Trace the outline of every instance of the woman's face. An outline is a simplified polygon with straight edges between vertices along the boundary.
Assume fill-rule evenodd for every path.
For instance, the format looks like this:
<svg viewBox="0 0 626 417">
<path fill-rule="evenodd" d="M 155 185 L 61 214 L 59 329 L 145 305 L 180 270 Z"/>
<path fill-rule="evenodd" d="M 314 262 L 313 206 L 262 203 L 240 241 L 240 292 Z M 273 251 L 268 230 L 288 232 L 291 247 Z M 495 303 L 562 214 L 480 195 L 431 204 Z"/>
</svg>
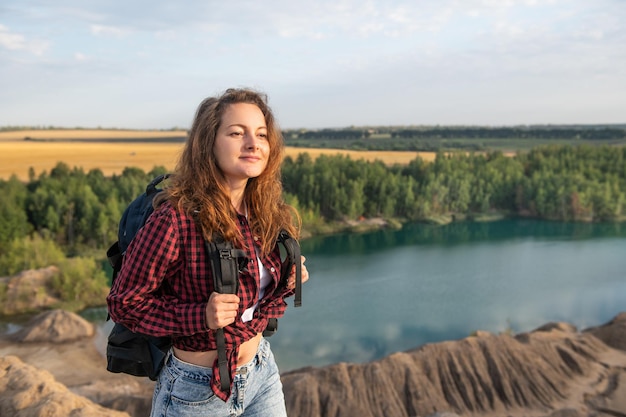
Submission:
<svg viewBox="0 0 626 417">
<path fill-rule="evenodd" d="M 257 105 L 246 103 L 230 104 L 225 110 L 216 137 L 213 151 L 219 167 L 223 172 L 231 188 L 239 187 L 249 179 L 259 176 L 264 170 L 267 165 L 270 148 L 267 135 L 267 128 L 264 115 Z"/>
</svg>

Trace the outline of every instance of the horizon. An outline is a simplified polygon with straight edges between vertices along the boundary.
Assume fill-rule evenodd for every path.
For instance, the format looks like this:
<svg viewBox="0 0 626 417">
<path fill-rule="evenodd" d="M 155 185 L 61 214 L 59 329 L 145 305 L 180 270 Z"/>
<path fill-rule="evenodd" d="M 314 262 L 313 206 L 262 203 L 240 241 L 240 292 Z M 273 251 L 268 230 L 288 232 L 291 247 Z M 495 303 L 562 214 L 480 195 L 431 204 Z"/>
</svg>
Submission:
<svg viewBox="0 0 626 417">
<path fill-rule="evenodd" d="M 492 125 L 477 125 L 431 124 L 383 125 L 364 125 L 338 126 L 311 128 L 298 127 L 292 128 L 280 128 L 284 131 L 301 130 L 313 131 L 328 130 L 365 129 L 383 129 L 406 128 L 426 128 L 430 129 L 447 128 L 459 129 L 464 128 L 472 129 L 477 128 L 495 129 L 500 128 L 585 128 L 611 128 L 626 129 L 626 123 L 614 122 L 616 123 L 558 124 L 551 123 L 541 124 Z M 6 126 L 0 126 L 0 132 L 29 131 L 27 130 L 42 131 L 79 131 L 83 130 L 88 131 L 122 131 L 145 132 L 168 132 L 187 131 L 189 128 L 178 126 L 167 128 L 143 128 L 109 127 L 100 126 L 94 127 L 82 126 L 70 127 L 46 125 L 42 126 L 18 126 L 8 125 Z"/>
</svg>

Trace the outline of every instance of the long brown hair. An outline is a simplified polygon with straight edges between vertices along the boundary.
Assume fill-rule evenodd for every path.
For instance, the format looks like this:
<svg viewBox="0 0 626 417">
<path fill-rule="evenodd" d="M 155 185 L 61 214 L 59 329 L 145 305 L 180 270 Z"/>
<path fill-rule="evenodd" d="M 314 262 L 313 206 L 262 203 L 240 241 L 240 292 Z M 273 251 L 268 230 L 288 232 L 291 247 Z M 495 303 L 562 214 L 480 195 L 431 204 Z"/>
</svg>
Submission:
<svg viewBox="0 0 626 417">
<path fill-rule="evenodd" d="M 172 177 L 167 192 L 168 199 L 180 210 L 195 217 L 201 228 L 206 239 L 212 239 L 215 233 L 240 245 L 244 244 L 237 225 L 236 210 L 232 205 L 224 174 L 218 165 L 214 153 L 215 139 L 224 113 L 228 106 L 238 103 L 247 103 L 256 105 L 264 115 L 267 128 L 267 135 L 270 151 L 266 168 L 259 176 L 248 180 L 244 193 L 244 201 L 248 208 L 249 220 L 253 233 L 261 239 L 261 251 L 266 255 L 273 249 L 280 230 L 284 229 L 297 238 L 299 234 L 300 219 L 295 209 L 284 202 L 282 194 L 281 168 L 284 150 L 283 136 L 268 104 L 266 95 L 249 89 L 228 89 L 220 96 L 207 98 L 199 105 L 187 140 Z"/>
</svg>

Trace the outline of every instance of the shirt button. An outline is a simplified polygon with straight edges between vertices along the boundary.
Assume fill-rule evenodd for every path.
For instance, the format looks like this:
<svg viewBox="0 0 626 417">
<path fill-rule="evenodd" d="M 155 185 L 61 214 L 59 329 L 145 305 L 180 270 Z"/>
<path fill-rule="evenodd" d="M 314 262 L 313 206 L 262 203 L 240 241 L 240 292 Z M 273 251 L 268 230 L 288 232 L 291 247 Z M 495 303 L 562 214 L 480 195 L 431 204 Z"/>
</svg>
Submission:
<svg viewBox="0 0 626 417">
<path fill-rule="evenodd" d="M 275 268 L 273 267 L 270 268 L 271 272 L 275 272 Z"/>
<path fill-rule="evenodd" d="M 255 235 L 253 239 L 255 240 L 253 241 L 257 241 L 260 239 L 256 236 Z"/>
</svg>

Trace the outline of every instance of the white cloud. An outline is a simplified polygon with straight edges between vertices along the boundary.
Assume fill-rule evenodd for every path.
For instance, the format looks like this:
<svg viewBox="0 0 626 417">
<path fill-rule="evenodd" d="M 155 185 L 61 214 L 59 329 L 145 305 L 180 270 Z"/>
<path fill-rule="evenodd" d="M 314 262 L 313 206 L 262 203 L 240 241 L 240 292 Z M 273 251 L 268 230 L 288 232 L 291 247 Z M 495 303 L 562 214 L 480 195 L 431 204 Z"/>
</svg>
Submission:
<svg viewBox="0 0 626 417">
<path fill-rule="evenodd" d="M 38 40 L 27 40 L 26 37 L 20 34 L 11 32 L 9 28 L 0 24 L 0 46 L 12 51 L 25 51 L 38 56 L 43 55 L 49 46 L 49 42 Z"/>
<path fill-rule="evenodd" d="M 99 36 L 110 36 L 118 38 L 123 38 L 127 36 L 133 32 L 128 29 L 123 28 L 114 26 L 103 25 L 97 24 L 93 24 L 90 28 L 92 34 Z"/>
<path fill-rule="evenodd" d="M 25 39 L 22 35 L 11 33 L 8 28 L 3 25 L 0 25 L 0 45 L 1 45 L 8 49 L 14 50 L 23 49 L 25 43 Z"/>
<path fill-rule="evenodd" d="M 563 113 L 571 99 L 571 91 L 588 86 L 580 100 L 591 111 L 623 109 L 624 99 L 615 94 L 607 98 L 607 91 L 623 91 L 626 74 L 626 32 L 622 23 L 626 17 L 623 0 L 346 0 L 275 0 L 269 4 L 252 0 L 229 2 L 142 0 L 133 1 L 83 2 L 76 0 L 6 0 L 11 6 L 3 11 L 0 29 L 0 58 L 8 57 L 12 65 L 0 66 L 0 79 L 14 86 L 16 98 L 33 84 L 21 82 L 27 74 L 30 79 L 55 80 L 66 89 L 79 83 L 94 90 L 124 80 L 130 99 L 110 98 L 116 111 L 122 101 L 135 102 L 154 93 L 164 114 L 174 114 L 187 102 L 196 103 L 198 97 L 234 85 L 257 86 L 279 100 L 281 92 L 294 101 L 277 108 L 290 115 L 284 122 L 306 126 L 380 121 L 413 122 L 416 115 L 441 122 L 467 121 L 470 106 L 477 121 L 480 108 L 497 122 L 496 113 L 503 121 L 512 108 L 504 106 L 504 92 L 514 107 L 524 99 L 534 101 L 553 90 L 550 112 Z M 47 111 L 20 110 L 5 92 L 4 104 L 0 99 L 0 113 L 15 112 L 17 118 L 35 114 L 52 117 Z M 139 111 L 123 112 L 120 117 L 140 119 Z M 75 101 L 65 100 L 64 105 L 82 107 L 78 93 Z M 171 86 L 171 97 L 162 90 L 157 93 L 154 86 Z M 24 55 L 45 53 L 45 62 Z M 532 118 L 521 112 L 516 116 L 525 121 Z M 319 95 L 319 106 L 308 98 Z M 379 103 L 395 103 L 380 110 Z M 42 83 L 41 94 L 51 87 Z M 342 104 L 336 109 L 329 98 Z M 165 125 L 182 124 L 179 119 Z"/>
</svg>

